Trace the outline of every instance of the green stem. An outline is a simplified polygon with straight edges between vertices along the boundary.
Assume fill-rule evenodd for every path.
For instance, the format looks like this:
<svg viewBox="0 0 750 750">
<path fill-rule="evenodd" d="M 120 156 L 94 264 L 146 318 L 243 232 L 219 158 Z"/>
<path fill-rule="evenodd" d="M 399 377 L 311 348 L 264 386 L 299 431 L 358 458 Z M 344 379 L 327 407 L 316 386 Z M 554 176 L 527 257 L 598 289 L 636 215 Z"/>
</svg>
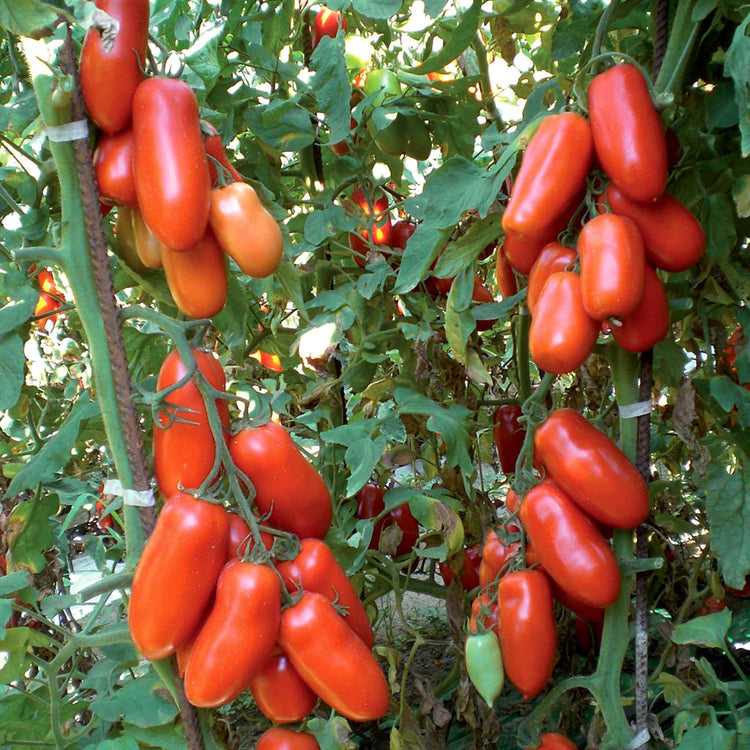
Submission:
<svg viewBox="0 0 750 750">
<path fill-rule="evenodd" d="M 497 125 L 498 129 L 502 129 L 504 125 L 503 117 L 498 107 L 492 86 L 486 48 L 479 33 L 477 33 L 473 42 L 472 46 L 475 52 L 480 76 L 480 81 L 483 94 L 483 102 L 488 112 Z"/>
<path fill-rule="evenodd" d="M 609 4 L 603 12 L 596 30 L 595 37 L 592 47 L 591 58 L 597 57 L 600 53 L 603 40 L 611 22 L 614 11 L 618 4 L 618 0 L 611 0 Z"/>
<path fill-rule="evenodd" d="M 117 473 L 125 488 L 133 488 L 134 484 L 125 437 L 123 432 L 109 350 L 90 255 L 73 145 L 69 142 L 50 142 L 49 147 L 58 170 L 62 212 L 61 263 L 69 282 L 89 347 L 94 381 L 108 442 Z M 22 37 L 22 42 L 44 126 L 62 125 L 70 121 L 70 93 L 73 84 L 70 77 L 57 78 L 51 74 L 47 63 L 49 52 L 44 42 Z M 124 512 L 126 543 L 126 567 L 131 569 L 135 566 L 144 542 L 144 536 L 138 507 L 126 506 Z"/>
<path fill-rule="evenodd" d="M 670 92 L 674 94 L 682 88 L 682 79 L 684 75 L 688 59 L 695 43 L 700 23 L 694 23 L 691 18 L 696 0 L 680 0 L 677 7 L 672 26 L 669 33 L 669 39 L 663 62 L 655 82 L 655 88 L 662 93 Z"/>
</svg>

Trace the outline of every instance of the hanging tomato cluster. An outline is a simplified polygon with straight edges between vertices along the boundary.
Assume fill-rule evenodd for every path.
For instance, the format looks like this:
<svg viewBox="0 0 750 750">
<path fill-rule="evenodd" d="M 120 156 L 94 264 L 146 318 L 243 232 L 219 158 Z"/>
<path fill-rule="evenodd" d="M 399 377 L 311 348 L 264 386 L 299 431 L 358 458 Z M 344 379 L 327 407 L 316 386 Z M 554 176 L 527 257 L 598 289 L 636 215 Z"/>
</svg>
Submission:
<svg viewBox="0 0 750 750">
<path fill-rule="evenodd" d="M 57 310 L 62 307 L 65 301 L 65 296 L 57 287 L 52 272 L 48 269 L 41 269 L 36 276 L 37 281 L 41 289 L 38 299 L 33 312 L 34 316 L 42 316 L 37 319 L 38 325 L 48 331 L 54 326 L 57 320 L 58 316 Z"/>
<path fill-rule="evenodd" d="M 534 433 L 534 462 L 546 478 L 526 493 L 519 506 L 518 496 L 511 490 L 506 501 L 510 512 L 517 513 L 526 535 L 525 564 L 534 568 L 509 572 L 511 566 L 521 564 L 519 543 L 504 544 L 494 530 L 485 538 L 479 575 L 480 593 L 473 602 L 466 651 L 468 673 L 490 705 L 502 688 L 502 679 L 496 676 L 493 689 L 487 688 L 488 677 L 476 652 L 500 650 L 504 674 L 528 701 L 543 690 L 552 673 L 557 643 L 553 606 L 555 599 L 588 622 L 601 623 L 605 608 L 615 603 L 622 587 L 619 568 L 607 537 L 613 528 L 635 529 L 649 514 L 648 490 L 643 478 L 613 441 L 571 409 L 556 409 Z M 511 525 L 508 532 L 519 532 L 518 527 Z"/>
<path fill-rule="evenodd" d="M 686 270 L 699 260 L 705 247 L 705 235 L 699 222 L 677 199 L 665 193 L 668 171 L 666 137 L 644 78 L 635 66 L 622 63 L 595 77 L 588 90 L 589 120 L 571 112 L 546 117 L 530 140 L 503 217 L 504 243 L 497 257 L 499 279 L 507 263 L 519 273 L 529 274 L 527 300 L 532 317 L 529 342 L 532 357 L 541 370 L 558 374 L 574 371 L 589 357 L 601 331 L 608 328 L 619 345 L 631 352 L 642 352 L 662 340 L 669 332 L 669 309 L 665 289 L 655 269 L 676 272 Z M 574 250 L 556 241 L 578 213 L 585 194 L 587 176 L 596 160 L 611 182 L 596 201 L 597 216 L 583 223 Z"/>
<path fill-rule="evenodd" d="M 102 201 L 118 206 L 117 253 L 138 273 L 163 267 L 170 291 L 180 312 L 192 318 L 212 317 L 223 309 L 227 293 L 226 255 L 233 258 L 244 274 L 261 279 L 275 272 L 282 258 L 283 240 L 279 225 L 262 204 L 256 192 L 228 161 L 216 129 L 200 120 L 198 102 L 191 88 L 181 80 L 160 76 L 145 78 L 140 67 L 146 60 L 149 18 L 149 0 L 97 0 L 97 6 L 117 21 L 120 27 L 113 44 L 93 28 L 87 34 L 83 45 L 80 66 L 82 92 L 89 115 L 101 130 L 94 158 L 95 173 Z"/>
<path fill-rule="evenodd" d="M 222 429 L 234 466 L 253 484 L 255 509 L 268 526 L 254 535 L 244 518 L 218 504 L 202 500 L 182 490 L 199 488 L 215 468 L 216 446 L 196 374 L 191 376 L 176 351 L 166 357 L 159 374 L 157 389 L 167 389 L 166 401 L 157 412 L 154 439 L 154 466 L 158 487 L 167 500 L 140 559 L 133 582 L 129 613 L 130 632 L 139 651 L 153 661 L 176 653 L 188 700 L 198 707 L 220 707 L 249 689 L 261 711 L 276 724 L 299 722 L 311 712 L 319 698 L 342 715 L 357 722 L 376 719 L 388 712 L 389 685 L 372 653 L 373 635 L 368 616 L 348 577 L 322 539 L 329 530 L 332 516 L 331 498 L 324 480 L 302 454 L 287 431 L 277 423 L 242 428 L 229 439 L 229 417 L 224 398 L 215 399 Z M 217 359 L 210 353 L 194 350 L 196 364 L 204 383 L 220 395 L 225 389 L 225 376 Z M 275 545 L 275 537 L 284 537 L 286 544 Z M 302 540 L 296 546 L 291 534 Z"/>
</svg>

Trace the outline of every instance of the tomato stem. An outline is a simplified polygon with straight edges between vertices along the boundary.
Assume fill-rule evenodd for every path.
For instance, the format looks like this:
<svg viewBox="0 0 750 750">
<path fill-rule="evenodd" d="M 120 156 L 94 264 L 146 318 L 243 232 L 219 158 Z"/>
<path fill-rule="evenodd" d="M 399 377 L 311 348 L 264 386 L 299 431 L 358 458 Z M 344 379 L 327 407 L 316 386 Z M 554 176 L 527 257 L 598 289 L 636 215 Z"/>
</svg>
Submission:
<svg viewBox="0 0 750 750">
<path fill-rule="evenodd" d="M 701 24 L 693 22 L 691 17 L 696 0 L 680 0 L 677 6 L 672 26 L 669 33 L 669 39 L 663 61 L 654 85 L 658 92 L 675 94 L 681 90 L 688 59 L 696 42 L 699 28 Z"/>
</svg>

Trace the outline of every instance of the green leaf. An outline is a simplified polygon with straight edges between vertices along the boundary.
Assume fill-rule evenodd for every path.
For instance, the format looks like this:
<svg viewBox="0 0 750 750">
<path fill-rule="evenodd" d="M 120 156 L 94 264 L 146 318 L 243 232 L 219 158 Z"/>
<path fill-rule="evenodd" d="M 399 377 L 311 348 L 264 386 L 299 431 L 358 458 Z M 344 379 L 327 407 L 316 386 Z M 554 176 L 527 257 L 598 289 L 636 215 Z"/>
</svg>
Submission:
<svg viewBox="0 0 750 750">
<path fill-rule="evenodd" d="M 184 750 L 187 744 L 184 733 L 179 723 L 155 727 L 145 728 L 141 728 L 134 726 L 127 726 L 127 736 L 131 737 L 139 743 L 138 747 L 154 747 L 163 750 Z"/>
<path fill-rule="evenodd" d="M 394 272 L 388 263 L 382 261 L 367 268 L 368 273 L 362 274 L 357 280 L 357 289 L 364 300 L 369 300 L 372 298 L 376 291 L 382 290 L 387 279 L 393 276 Z"/>
<path fill-rule="evenodd" d="M 23 342 L 20 336 L 16 334 L 6 336 L 0 340 L 0 411 L 10 409 L 18 402 L 24 382 L 25 360 L 23 352 Z"/>
<path fill-rule="evenodd" d="M 15 627 L 7 630 L 5 637 L 0 640 L 0 653 L 8 659 L 4 661 L 0 660 L 3 665 L 0 669 L 0 684 L 6 685 L 13 680 L 22 679 L 30 664 L 27 655 L 33 646 L 48 646 L 48 637 L 24 627 Z"/>
<path fill-rule="evenodd" d="M 399 12 L 402 4 L 402 0 L 353 0 L 353 6 L 354 10 L 359 13 L 368 18 L 380 20 L 387 19 Z"/>
<path fill-rule="evenodd" d="M 0 577 L 0 596 L 4 597 L 9 594 L 14 593 L 29 586 L 29 577 L 27 573 L 23 571 L 14 571 L 16 572 Z"/>
<path fill-rule="evenodd" d="M 12 616 L 13 608 L 13 599 L 0 599 L 0 639 L 4 639 L 7 632 L 6 624 Z"/>
<path fill-rule="evenodd" d="M 8 522 L 8 542 L 14 563 L 18 567 L 38 574 L 43 570 L 46 563 L 44 551 L 54 546 L 55 541 L 50 529 L 49 518 L 57 513 L 59 504 L 56 496 L 51 494 L 41 499 L 33 498 L 19 503 L 11 512 Z"/>
<path fill-rule="evenodd" d="M 417 74 L 426 74 L 438 70 L 459 57 L 471 44 L 479 28 L 481 20 L 481 9 L 483 0 L 473 0 L 471 7 L 462 15 L 456 28 L 447 33 L 444 38 L 444 45 L 442 49 L 417 66 L 406 71 Z"/>
<path fill-rule="evenodd" d="M 750 426 L 750 392 L 732 381 L 728 376 L 716 376 L 710 380 L 710 389 L 711 395 L 725 412 L 729 413 L 736 407 L 738 415 L 743 426 Z"/>
<path fill-rule="evenodd" d="M 728 608 L 719 612 L 695 618 L 679 625 L 672 634 L 672 642 L 679 644 L 693 644 L 715 648 L 725 649 L 726 645 L 725 640 L 731 621 L 731 612 Z"/>
<path fill-rule="evenodd" d="M 695 23 L 701 21 L 707 17 L 718 5 L 718 0 L 697 0 L 692 10 L 691 19 Z"/>
<path fill-rule="evenodd" d="M 705 475 L 696 480 L 696 485 L 705 491 L 705 501 L 710 530 L 711 547 L 719 557 L 723 578 L 729 586 L 741 589 L 744 585 L 745 577 L 750 571 L 750 483 L 745 466 L 741 464 L 733 469 L 726 458 L 708 465 Z"/>
<path fill-rule="evenodd" d="M 347 483 L 346 493 L 347 497 L 351 497 L 368 482 L 387 445 L 387 438 L 381 434 L 375 436 L 375 432 L 379 430 L 379 420 L 366 420 L 336 427 L 320 434 L 321 438 L 327 442 L 347 446 L 344 459 L 350 473 Z"/>
<path fill-rule="evenodd" d="M 138 742 L 132 737 L 124 735 L 115 739 L 108 739 L 97 743 L 97 750 L 138 750 L 139 746 Z"/>
<path fill-rule="evenodd" d="M 463 525 L 457 513 L 446 504 L 439 500 L 423 493 L 411 494 L 408 502 L 410 510 L 414 516 L 424 528 L 441 533 L 444 543 L 436 547 L 429 547 L 429 554 L 423 555 L 439 559 L 446 559 L 458 553 L 463 547 L 465 535 Z M 389 491 L 385 497 L 389 496 Z"/>
<path fill-rule="evenodd" d="M 89 419 L 99 413 L 99 407 L 97 403 L 91 401 L 88 394 L 84 394 L 78 400 L 69 414 L 64 423 L 54 435 L 46 440 L 41 450 L 33 456 L 29 460 L 13 479 L 6 493 L 7 497 L 15 495 L 26 489 L 34 487 L 38 484 L 52 480 L 58 472 L 63 470 L 71 459 L 71 450 L 77 441 L 82 421 Z"/>
<path fill-rule="evenodd" d="M 654 373 L 658 380 L 667 385 L 679 387 L 683 376 L 684 369 L 687 363 L 687 357 L 685 351 L 673 339 L 669 337 L 654 347 Z"/>
<path fill-rule="evenodd" d="M 466 364 L 466 358 L 468 338 L 475 329 L 476 323 L 469 309 L 473 287 L 474 277 L 473 269 L 467 268 L 456 277 L 451 287 L 446 305 L 446 322 L 445 327 L 447 340 L 455 358 L 462 364 Z"/>
<path fill-rule="evenodd" d="M 735 30 L 732 42 L 727 52 L 725 61 L 724 76 L 734 79 L 735 96 L 739 112 L 739 125 L 741 136 L 741 146 L 743 158 L 750 155 L 750 15 Z"/>
<path fill-rule="evenodd" d="M 691 729 L 685 733 L 677 746 L 678 750 L 734 750 L 739 748 L 737 731 L 725 729 L 714 720 L 709 727 L 702 726 Z"/>
<path fill-rule="evenodd" d="M 737 239 L 732 201 L 728 195 L 721 193 L 715 193 L 708 196 L 704 204 L 703 213 L 704 224 L 707 229 L 707 253 L 716 259 L 726 260 L 734 247 Z"/>
<path fill-rule="evenodd" d="M 210 24 L 206 23 L 201 26 L 201 31 L 190 48 L 184 51 L 183 58 L 191 70 L 196 74 L 207 91 L 211 90 L 218 80 L 221 70 L 217 55 L 219 42 L 224 32 L 224 23 L 218 23 Z"/>
<path fill-rule="evenodd" d="M 350 108 L 351 86 L 344 56 L 343 34 L 339 34 L 336 38 L 325 36 L 321 39 L 310 60 L 310 68 L 316 72 L 312 84 L 317 97 L 319 109 L 326 114 L 330 132 L 330 139 L 333 144 L 345 139 L 349 132 L 351 115 Z"/>
<path fill-rule="evenodd" d="M 502 231 L 500 226 L 502 213 L 496 212 L 478 221 L 473 222 L 469 230 L 457 240 L 449 243 L 440 255 L 435 268 L 435 275 L 440 278 L 447 278 L 456 276 L 467 267 L 471 266 L 480 253 L 491 243 L 496 240 Z"/>
<path fill-rule="evenodd" d="M 401 294 L 412 290 L 426 276 L 432 262 L 437 257 L 445 237 L 446 232 L 427 222 L 418 226 L 410 239 L 404 252 L 394 288 L 394 293 Z"/>
<path fill-rule="evenodd" d="M 46 26 L 53 24 L 60 14 L 69 18 L 68 14 L 40 0 L 0 0 L 0 26 L 12 34 L 28 36 Z"/>
<path fill-rule="evenodd" d="M 0 308 L 0 340 L 10 332 L 14 330 L 29 319 L 33 312 L 38 294 L 39 293 L 29 286 L 22 290 L 23 296 L 17 298 Z M 0 407 L 0 409 L 8 407 Z"/>
<path fill-rule="evenodd" d="M 310 733 L 314 735 L 320 746 L 321 750 L 343 750 L 347 747 L 344 743 L 351 734 L 351 728 L 347 720 L 339 716 L 335 716 L 329 720 L 319 718 L 314 718 L 306 723 L 306 728 Z"/>
<path fill-rule="evenodd" d="M 90 710 L 102 719 L 112 722 L 122 721 L 143 728 L 158 726 L 171 722 L 179 711 L 174 703 L 161 695 L 164 690 L 163 684 L 154 672 L 150 672 L 145 675 L 129 682 L 109 696 L 97 696 L 90 705 Z"/>
<path fill-rule="evenodd" d="M 440 14 L 447 3 L 447 0 L 424 0 L 425 13 L 431 17 L 436 18 Z"/>
<path fill-rule="evenodd" d="M 248 123 L 255 134 L 268 144 L 283 151 L 300 151 L 314 142 L 315 136 L 309 113 L 300 104 L 298 96 L 290 99 L 273 101 L 265 106 L 249 108 L 246 112 Z"/>
</svg>

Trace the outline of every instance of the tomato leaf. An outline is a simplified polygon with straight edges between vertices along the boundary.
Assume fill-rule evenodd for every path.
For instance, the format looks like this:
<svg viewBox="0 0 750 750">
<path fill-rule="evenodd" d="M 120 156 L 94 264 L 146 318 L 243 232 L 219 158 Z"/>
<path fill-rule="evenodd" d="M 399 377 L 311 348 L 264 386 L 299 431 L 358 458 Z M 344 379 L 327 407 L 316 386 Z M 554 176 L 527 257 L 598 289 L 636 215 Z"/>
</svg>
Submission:
<svg viewBox="0 0 750 750">
<path fill-rule="evenodd" d="M 728 195 L 715 193 L 708 196 L 705 202 L 702 215 L 707 229 L 707 253 L 714 258 L 726 260 L 736 244 L 737 238 L 732 203 Z"/>
<path fill-rule="evenodd" d="M 351 116 L 350 107 L 351 87 L 344 57 L 344 49 L 343 34 L 340 33 L 336 38 L 325 36 L 321 39 L 310 60 L 310 68 L 316 72 L 312 82 L 317 98 L 320 110 L 327 115 L 327 120 L 330 131 L 330 142 L 337 143 L 344 140 L 349 133 Z"/>
<path fill-rule="evenodd" d="M 465 234 L 458 239 L 449 243 L 441 254 L 435 268 L 435 275 L 440 278 L 449 278 L 457 275 L 463 270 L 471 265 L 488 244 L 496 240 L 501 231 L 500 225 L 502 215 L 498 212 L 489 215 L 485 218 L 473 223 Z"/>
<path fill-rule="evenodd" d="M 0 309 L 0 340 L 9 333 L 28 320 L 32 315 L 38 294 L 32 287 L 27 286 L 21 289 L 21 296 L 18 296 Z"/>
<path fill-rule="evenodd" d="M 98 414 L 100 409 L 97 403 L 91 401 L 88 394 L 84 394 L 77 401 L 63 424 L 53 436 L 47 439 L 40 451 L 29 459 L 29 460 L 13 479 L 7 491 L 6 496 L 10 497 L 32 487 L 50 480 L 67 465 L 71 457 L 71 450 L 77 440 L 82 422 Z"/>
<path fill-rule="evenodd" d="M 470 46 L 479 28 L 481 17 L 482 0 L 473 0 L 471 7 L 462 15 L 455 29 L 446 32 L 444 36 L 444 47 L 436 53 L 429 56 L 429 58 L 420 65 L 406 71 L 417 74 L 426 74 L 438 70 L 454 60 Z"/>
<path fill-rule="evenodd" d="M 431 17 L 436 18 L 440 14 L 447 3 L 447 0 L 424 0 L 425 13 Z"/>
<path fill-rule="evenodd" d="M 706 726 L 696 727 L 687 731 L 682 737 L 679 743 L 680 750 L 731 750 L 739 745 L 737 744 L 738 736 L 736 730 L 729 730 L 725 729 L 714 720 L 710 726 Z"/>
<path fill-rule="evenodd" d="M 731 612 L 728 608 L 719 612 L 695 618 L 678 626 L 672 636 L 672 642 L 679 644 L 693 644 L 722 649 L 726 648 L 726 637 L 731 621 Z"/>
<path fill-rule="evenodd" d="M 370 478 L 387 445 L 387 439 L 383 434 L 374 435 L 379 426 L 379 420 L 367 420 L 351 424 L 343 425 L 321 433 L 321 438 L 327 442 L 346 446 L 346 451 L 344 457 L 345 462 L 350 471 L 350 475 L 347 481 L 346 495 L 351 498 Z"/>
<path fill-rule="evenodd" d="M 15 0 L 0 0 L 0 26 L 12 34 L 17 35 L 32 36 L 37 31 L 55 22 L 58 16 L 63 15 L 72 20 L 68 14 L 61 10 L 39 0 L 26 0 L 22 2 Z"/>
<path fill-rule="evenodd" d="M 3 597 L 16 592 L 27 587 L 29 584 L 30 579 L 27 573 L 23 571 L 17 571 L 0 577 L 0 596 Z"/>
<path fill-rule="evenodd" d="M 741 464 L 732 471 L 726 455 L 717 462 L 712 461 L 707 468 L 704 476 L 697 479 L 696 485 L 705 491 L 705 502 L 711 534 L 711 546 L 720 559 L 722 575 L 728 586 L 741 589 L 744 585 L 745 577 L 750 571 L 750 484 L 750 480 L 745 465 Z"/>
<path fill-rule="evenodd" d="M 354 10 L 359 13 L 368 18 L 379 20 L 387 19 L 399 12 L 402 4 L 402 0 L 353 0 L 353 6 Z"/>
<path fill-rule="evenodd" d="M 7 630 L 5 637 L 0 640 L 0 650 L 7 659 L 0 670 L 0 682 L 6 685 L 12 681 L 23 678 L 26 671 L 31 664 L 27 657 L 27 653 L 33 646 L 48 646 L 48 640 L 46 636 L 24 627 L 15 627 Z"/>
<path fill-rule="evenodd" d="M 0 411 L 12 408 L 18 401 L 24 381 L 25 359 L 23 353 L 23 342 L 20 336 L 16 334 L 11 334 L 0 340 Z"/>
<path fill-rule="evenodd" d="M 42 499 L 34 498 L 20 503 L 14 508 L 9 517 L 7 535 L 9 548 L 16 566 L 34 573 L 40 573 L 44 568 L 46 563 L 44 551 L 54 545 L 55 541 L 49 526 L 49 518 L 58 512 L 59 506 L 56 496 L 48 495 Z"/>
<path fill-rule="evenodd" d="M 735 96 L 740 115 L 739 120 L 739 125 L 741 136 L 741 146 L 743 158 L 750 155 L 750 38 L 748 34 L 750 27 L 750 15 L 736 29 L 730 46 L 726 54 L 724 70 L 724 75 L 733 79 L 735 90 Z"/>
</svg>

